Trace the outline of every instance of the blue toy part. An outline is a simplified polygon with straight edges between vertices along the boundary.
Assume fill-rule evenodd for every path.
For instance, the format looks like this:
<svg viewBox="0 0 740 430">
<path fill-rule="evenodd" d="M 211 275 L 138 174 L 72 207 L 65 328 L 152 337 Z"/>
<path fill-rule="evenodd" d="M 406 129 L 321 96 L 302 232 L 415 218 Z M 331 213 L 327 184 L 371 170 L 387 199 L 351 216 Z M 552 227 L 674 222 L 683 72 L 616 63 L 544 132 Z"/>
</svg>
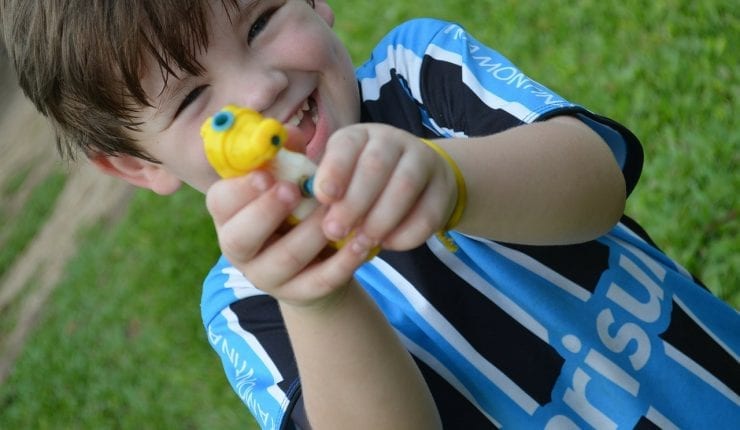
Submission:
<svg viewBox="0 0 740 430">
<path fill-rule="evenodd" d="M 235 117 L 233 113 L 229 111 L 223 110 L 214 115 L 212 122 L 212 129 L 215 131 L 225 131 L 231 128 L 235 121 Z"/>
<path fill-rule="evenodd" d="M 302 194 L 306 197 L 315 197 L 314 190 L 314 181 L 315 175 L 311 175 L 299 183 Z"/>
</svg>

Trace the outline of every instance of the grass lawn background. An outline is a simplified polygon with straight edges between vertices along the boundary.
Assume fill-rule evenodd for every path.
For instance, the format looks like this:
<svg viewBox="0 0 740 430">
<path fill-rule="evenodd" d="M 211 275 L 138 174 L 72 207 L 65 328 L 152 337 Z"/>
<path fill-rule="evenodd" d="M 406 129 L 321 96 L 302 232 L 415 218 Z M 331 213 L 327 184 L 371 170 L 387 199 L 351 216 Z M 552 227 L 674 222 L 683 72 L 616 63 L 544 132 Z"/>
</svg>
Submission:
<svg viewBox="0 0 740 430">
<path fill-rule="evenodd" d="M 627 125 L 642 141 L 647 159 L 642 178 L 628 204 L 628 213 L 640 220 L 665 251 L 702 279 L 718 296 L 740 308 L 739 277 L 740 257 L 738 209 L 740 138 L 736 121 L 740 88 L 736 67 L 740 59 L 730 42 L 740 40 L 740 17 L 737 6 L 721 0 L 607 1 L 509 1 L 429 0 L 424 2 L 358 1 L 330 1 L 337 15 L 336 29 L 348 45 L 356 64 L 366 57 L 374 43 L 393 26 L 410 17 L 429 16 L 459 21 L 477 38 L 505 54 L 529 75 L 567 98 Z M 245 429 L 254 423 L 228 386 L 217 358 L 207 344 L 199 313 L 200 281 L 218 254 L 212 228 L 199 194 L 186 190 L 167 200 L 144 191 L 137 193 L 119 224 L 102 225 L 89 232 L 78 256 L 68 267 L 67 274 L 43 312 L 38 328 L 27 344 L 9 379 L 0 388 L 0 428 L 112 428 Z M 0 270 L 5 270 L 32 235 L 20 231 L 0 256 Z M 49 203 L 60 189 L 64 178 L 56 175 L 38 187 L 36 201 Z M 43 223 L 44 205 L 24 208 L 26 227 Z M 0 331 L 12 324 L 6 315 L 0 317 Z"/>
</svg>

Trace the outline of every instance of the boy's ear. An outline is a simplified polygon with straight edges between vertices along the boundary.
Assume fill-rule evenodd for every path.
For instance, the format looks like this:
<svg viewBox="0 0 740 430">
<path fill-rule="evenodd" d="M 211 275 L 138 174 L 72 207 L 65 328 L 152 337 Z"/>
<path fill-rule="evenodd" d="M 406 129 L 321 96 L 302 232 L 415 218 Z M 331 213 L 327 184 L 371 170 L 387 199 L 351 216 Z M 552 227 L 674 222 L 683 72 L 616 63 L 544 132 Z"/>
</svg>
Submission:
<svg viewBox="0 0 740 430">
<path fill-rule="evenodd" d="M 327 23 L 331 27 L 333 27 L 334 21 L 334 14 L 331 8 L 325 0 L 314 0 L 314 7 L 316 11 Z"/>
<path fill-rule="evenodd" d="M 151 190 L 156 193 L 162 195 L 166 195 L 171 194 L 178 190 L 182 182 L 173 174 L 159 164 L 143 159 L 125 154 L 115 156 L 98 153 L 89 156 L 91 163 L 104 173 L 121 179 L 135 186 Z"/>
</svg>

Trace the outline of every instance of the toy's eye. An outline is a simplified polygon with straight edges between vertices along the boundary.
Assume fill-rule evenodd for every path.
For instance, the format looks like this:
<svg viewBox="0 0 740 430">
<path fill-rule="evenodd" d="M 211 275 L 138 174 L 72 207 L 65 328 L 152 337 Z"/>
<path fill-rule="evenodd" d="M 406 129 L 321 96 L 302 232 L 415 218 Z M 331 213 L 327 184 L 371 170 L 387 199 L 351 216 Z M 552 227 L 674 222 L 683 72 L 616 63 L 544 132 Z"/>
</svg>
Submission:
<svg viewBox="0 0 740 430">
<path fill-rule="evenodd" d="M 219 111 L 213 118 L 212 125 L 213 131 L 224 131 L 229 129 L 233 125 L 235 117 L 233 113 L 228 111 Z"/>
<path fill-rule="evenodd" d="M 274 146 L 279 146 L 281 143 L 281 139 L 279 135 L 273 135 L 271 139 L 271 144 Z"/>
</svg>

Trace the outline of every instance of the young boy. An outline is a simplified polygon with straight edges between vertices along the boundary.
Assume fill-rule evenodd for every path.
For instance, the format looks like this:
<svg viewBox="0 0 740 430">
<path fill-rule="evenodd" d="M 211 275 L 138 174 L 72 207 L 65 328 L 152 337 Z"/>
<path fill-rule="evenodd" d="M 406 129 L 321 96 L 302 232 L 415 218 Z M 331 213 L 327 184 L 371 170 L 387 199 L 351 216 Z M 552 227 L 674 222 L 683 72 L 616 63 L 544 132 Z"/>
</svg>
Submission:
<svg viewBox="0 0 740 430">
<path fill-rule="evenodd" d="M 377 47 L 370 60 L 356 71 L 331 28 L 334 17 L 325 0 L 167 1 L 147 2 L 5 1 L 2 12 L 5 36 L 24 90 L 55 126 L 63 149 L 79 147 L 102 171 L 161 194 L 172 194 L 184 182 L 205 193 L 224 254 L 204 283 L 202 311 L 209 340 L 222 359 L 229 381 L 263 428 L 577 428 L 729 428 L 740 419 L 737 314 L 695 283 L 693 278 L 653 246 L 644 231 L 622 214 L 625 198 L 638 179 L 643 156 L 637 139 L 624 127 L 565 100 L 523 74 L 499 54 L 480 44 L 457 25 L 431 20 L 414 20 L 392 31 Z M 241 104 L 288 124 L 290 148 L 303 152 L 320 164 L 314 184 L 322 206 L 300 224 L 286 231 L 282 223 L 301 198 L 296 185 L 277 181 L 262 170 L 233 180 L 219 180 L 205 159 L 198 131 L 203 121 L 227 103 Z M 348 244 L 334 253 L 325 253 L 327 243 L 350 235 Z M 368 252 L 379 244 L 384 251 L 367 262 Z"/>
</svg>

